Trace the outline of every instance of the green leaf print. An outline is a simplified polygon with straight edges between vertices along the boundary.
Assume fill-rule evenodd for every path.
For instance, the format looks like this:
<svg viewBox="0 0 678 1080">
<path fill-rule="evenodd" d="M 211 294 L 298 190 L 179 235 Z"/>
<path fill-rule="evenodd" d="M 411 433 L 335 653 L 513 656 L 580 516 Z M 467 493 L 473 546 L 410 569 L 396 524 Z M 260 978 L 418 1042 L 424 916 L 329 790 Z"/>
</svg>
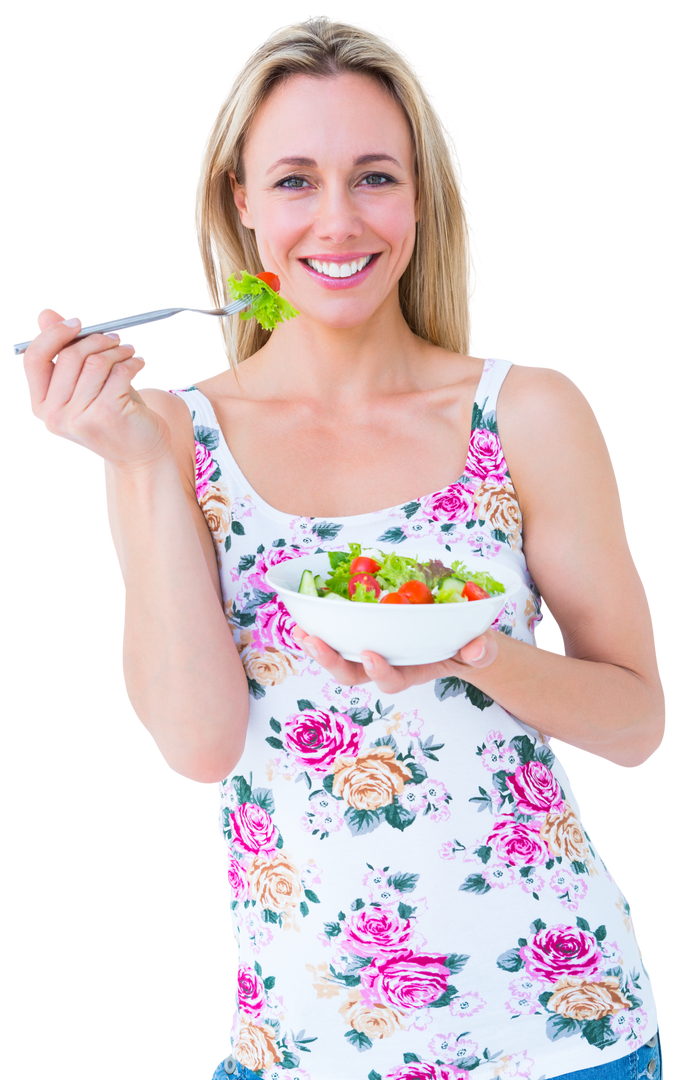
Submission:
<svg viewBox="0 0 678 1080">
<path fill-rule="evenodd" d="M 493 699 L 471 684 L 456 677 L 448 677 L 435 681 L 434 688 L 435 693 L 439 700 L 444 700 L 448 697 L 456 697 L 463 692 L 472 705 L 482 710 L 493 704 Z"/>
<path fill-rule="evenodd" d="M 304 890 L 306 899 L 315 904 L 321 903 L 319 899 L 314 891 L 307 889 Z"/>
<path fill-rule="evenodd" d="M 398 914 L 400 918 L 404 920 L 408 920 L 412 916 L 416 910 L 416 908 L 406 904 L 401 901 L 398 906 Z"/>
<path fill-rule="evenodd" d="M 281 1067 L 286 1070 L 292 1070 L 298 1068 L 300 1063 L 300 1058 L 285 1048 L 280 1063 Z M 260 1073 L 255 1075 L 261 1075 Z"/>
<path fill-rule="evenodd" d="M 342 529 L 344 524 L 322 521 L 314 524 L 312 528 L 313 533 L 317 536 L 320 541 L 334 540 Z"/>
<path fill-rule="evenodd" d="M 275 733 L 279 734 L 282 729 L 282 725 L 275 718 L 271 718 L 269 722 L 270 726 Z"/>
<path fill-rule="evenodd" d="M 365 835 L 373 831 L 384 821 L 384 810 L 380 808 L 376 810 L 361 810 L 351 807 L 345 812 L 344 819 L 352 835 Z"/>
<path fill-rule="evenodd" d="M 368 707 L 361 707 L 347 710 L 345 714 L 351 718 L 352 722 L 360 726 L 367 726 L 374 721 L 374 714 Z"/>
<path fill-rule="evenodd" d="M 420 1057 L 416 1054 L 411 1052 L 403 1053 L 403 1060 L 405 1064 L 416 1062 L 420 1062 L 421 1061 Z"/>
<path fill-rule="evenodd" d="M 230 533 L 224 538 L 224 547 L 225 553 L 229 551 L 232 545 L 232 538 Z"/>
<path fill-rule="evenodd" d="M 365 903 L 362 898 L 358 898 L 352 902 L 351 906 L 351 910 L 356 911 L 363 909 L 365 907 Z"/>
<path fill-rule="evenodd" d="M 589 933 L 591 929 L 590 925 L 587 920 L 577 915 L 576 922 L 578 928 Z"/>
<path fill-rule="evenodd" d="M 488 864 L 487 863 L 491 857 L 492 851 L 492 847 L 485 845 L 481 845 L 474 853 L 480 858 L 483 864 Z"/>
<path fill-rule="evenodd" d="M 326 936 L 330 938 L 338 936 L 341 932 L 341 924 L 338 922 L 334 922 L 330 923 L 324 923 L 324 929 Z"/>
<path fill-rule="evenodd" d="M 307 699 L 299 699 L 297 702 L 297 706 L 300 712 L 308 710 L 315 710 L 316 708 L 315 703 Z"/>
<path fill-rule="evenodd" d="M 552 769 L 555 760 L 555 756 L 552 750 L 547 745 L 543 745 L 536 748 L 534 756 L 535 760 L 540 762 L 545 765 L 550 769 Z"/>
<path fill-rule="evenodd" d="M 458 890 L 462 891 L 474 893 L 479 895 L 483 895 L 491 891 L 491 887 L 480 872 L 474 874 L 470 874 L 460 886 Z"/>
<path fill-rule="evenodd" d="M 194 426 L 195 441 L 203 445 L 211 451 L 217 448 L 219 444 L 219 434 L 218 429 L 208 427 L 201 425 Z"/>
<path fill-rule="evenodd" d="M 392 544 L 399 544 L 406 540 L 407 538 L 401 527 L 393 527 L 388 529 L 381 535 L 377 539 L 377 541 Z"/>
<path fill-rule="evenodd" d="M 523 968 L 524 962 L 518 949 L 514 948 L 506 951 L 500 955 L 497 961 L 497 966 L 501 969 L 510 972 L 518 972 Z"/>
<path fill-rule="evenodd" d="M 516 736 L 511 740 L 509 745 L 518 755 L 522 766 L 535 759 L 535 745 L 533 740 L 527 735 Z"/>
<path fill-rule="evenodd" d="M 607 931 L 605 925 L 601 925 L 594 930 L 594 935 L 599 943 L 605 940 L 607 936 Z"/>
<path fill-rule="evenodd" d="M 280 538 L 272 542 L 272 548 L 278 549 L 286 546 L 286 542 L 284 538 Z"/>
<path fill-rule="evenodd" d="M 470 958 L 468 954 L 451 954 L 446 957 L 444 962 L 451 974 L 456 974 L 463 969 Z"/>
<path fill-rule="evenodd" d="M 304 917 L 308 916 L 309 912 L 309 908 L 307 903 L 304 901 L 300 901 L 299 908 L 302 915 Z"/>
<path fill-rule="evenodd" d="M 619 1037 L 611 1028 L 609 1017 L 595 1020 L 589 1020 L 582 1023 L 581 1030 L 583 1037 L 592 1045 L 602 1049 L 612 1045 L 618 1041 Z"/>
<path fill-rule="evenodd" d="M 236 535 L 242 536 L 245 535 L 245 531 L 244 527 L 241 522 L 236 520 L 232 520 L 231 526 L 232 532 Z"/>
<path fill-rule="evenodd" d="M 238 799 L 239 804 L 252 802 L 252 789 L 250 785 L 243 776 L 238 775 L 238 776 L 233 777 L 232 783 Z"/>
<path fill-rule="evenodd" d="M 471 797 L 468 802 L 478 803 L 477 810 L 478 812 L 482 812 L 483 810 L 492 808 L 492 798 L 485 789 L 479 786 L 479 796 Z"/>
<path fill-rule="evenodd" d="M 455 986 L 449 985 L 442 996 L 429 1004 L 429 1008 L 442 1008 L 449 1005 L 458 992 Z"/>
<path fill-rule="evenodd" d="M 275 987 L 276 980 L 275 976 L 267 976 L 263 981 L 264 986 L 266 990 L 271 990 Z M 261 972 L 258 973 L 261 974 Z"/>
<path fill-rule="evenodd" d="M 546 1035 L 551 1041 L 555 1041 L 561 1038 L 571 1037 L 581 1030 L 581 1022 L 572 1018 L 566 1017 L 559 1014 L 554 1014 L 549 1016 L 546 1025 Z"/>
<path fill-rule="evenodd" d="M 581 875 L 588 874 L 588 868 L 586 863 L 577 860 L 573 860 L 570 865 L 572 871 L 576 874 Z"/>
<path fill-rule="evenodd" d="M 265 740 L 269 745 L 275 749 L 284 749 L 284 744 L 279 738 L 272 736 L 268 736 Z"/>
<path fill-rule="evenodd" d="M 257 700 L 258 700 L 264 697 L 266 693 L 265 688 L 257 681 L 247 676 L 248 689 L 250 694 Z"/>
<path fill-rule="evenodd" d="M 384 817 L 387 823 L 396 829 L 402 831 L 413 823 L 417 815 L 409 811 L 398 802 L 394 802 L 384 808 Z"/>
<path fill-rule="evenodd" d="M 491 531 L 492 538 L 501 543 L 508 543 L 508 535 L 500 529 L 496 528 Z"/>
<path fill-rule="evenodd" d="M 420 508 L 420 504 L 418 501 L 414 501 L 402 506 L 402 510 L 408 520 L 415 515 Z"/>
<path fill-rule="evenodd" d="M 362 1032 L 352 1029 L 344 1034 L 349 1043 L 362 1052 L 372 1048 L 373 1044 L 371 1039 Z"/>
<path fill-rule="evenodd" d="M 411 775 L 411 780 L 405 782 L 407 783 L 422 783 L 428 776 L 427 771 L 416 761 L 412 760 L 407 762 L 407 767 L 409 768 Z"/>
<path fill-rule="evenodd" d="M 252 792 L 252 802 L 262 807 L 270 814 L 275 813 L 275 804 L 272 790 L 265 788 L 255 788 Z"/>
<path fill-rule="evenodd" d="M 553 991 L 549 990 L 543 992 L 539 995 L 538 999 L 543 1008 L 547 1008 Z"/>
<path fill-rule="evenodd" d="M 382 1076 L 373 1069 L 368 1075 L 368 1080 L 382 1080 Z"/>
<path fill-rule="evenodd" d="M 539 917 L 530 924 L 530 931 L 534 936 L 540 931 L 547 928 L 547 924 Z"/>
<path fill-rule="evenodd" d="M 337 796 L 334 796 L 333 787 L 334 781 L 334 774 L 324 776 L 322 785 L 325 791 L 333 795 L 333 797 L 338 798 Z"/>
<path fill-rule="evenodd" d="M 420 875 L 415 873 L 398 872 L 388 877 L 387 882 L 390 887 L 401 893 L 408 893 L 413 891 L 416 887 Z"/>
<path fill-rule="evenodd" d="M 256 562 L 256 557 L 253 555 L 245 555 L 240 558 L 237 569 L 239 575 L 253 568 Z"/>
<path fill-rule="evenodd" d="M 482 410 L 478 403 L 474 402 L 473 408 L 472 419 L 472 429 L 479 428 L 483 426 L 483 421 Z"/>
<path fill-rule="evenodd" d="M 280 915 L 271 909 L 263 909 L 262 914 L 263 921 L 266 923 L 271 923 L 276 924 L 280 923 L 282 926 L 282 920 Z"/>
</svg>

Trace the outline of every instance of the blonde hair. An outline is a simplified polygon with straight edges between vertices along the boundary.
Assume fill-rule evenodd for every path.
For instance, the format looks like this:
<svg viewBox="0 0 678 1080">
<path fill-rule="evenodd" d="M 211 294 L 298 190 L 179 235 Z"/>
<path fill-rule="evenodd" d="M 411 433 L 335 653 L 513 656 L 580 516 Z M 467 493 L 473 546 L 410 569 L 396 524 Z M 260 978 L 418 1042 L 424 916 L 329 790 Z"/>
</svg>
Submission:
<svg viewBox="0 0 678 1080">
<path fill-rule="evenodd" d="M 412 331 L 424 340 L 458 353 L 468 352 L 468 238 L 463 206 L 446 134 L 416 75 L 402 56 L 389 43 L 364 30 L 322 17 L 276 31 L 248 60 L 221 109 L 208 140 L 198 195 L 197 217 L 200 249 L 212 300 L 217 307 L 226 303 L 225 282 L 230 274 L 244 269 L 255 274 L 263 270 L 253 230 L 243 227 L 232 194 L 229 173 L 234 172 L 239 183 L 244 182 L 243 149 L 256 112 L 276 84 L 297 73 L 326 78 L 349 72 L 364 74 L 377 80 L 402 107 L 412 134 L 418 191 L 419 217 L 413 256 L 398 285 L 401 310 Z M 271 335 L 254 321 L 234 318 L 221 321 L 228 355 L 232 367 L 257 351 Z"/>
</svg>

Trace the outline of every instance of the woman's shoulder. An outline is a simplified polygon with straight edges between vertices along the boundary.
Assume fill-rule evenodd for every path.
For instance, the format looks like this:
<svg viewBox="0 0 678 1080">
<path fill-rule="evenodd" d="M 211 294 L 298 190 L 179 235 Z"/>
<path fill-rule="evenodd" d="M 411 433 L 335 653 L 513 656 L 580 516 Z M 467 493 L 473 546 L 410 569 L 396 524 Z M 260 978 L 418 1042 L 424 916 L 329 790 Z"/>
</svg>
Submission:
<svg viewBox="0 0 678 1080">
<path fill-rule="evenodd" d="M 611 478 L 609 458 L 603 437 L 593 411 L 582 391 L 564 374 L 554 369 L 512 365 L 504 381 L 497 403 L 497 422 L 499 435 L 514 483 L 526 500 L 532 492 L 542 500 L 549 494 L 565 496 L 566 491 L 577 489 L 585 475 L 590 480 L 597 474 Z"/>
</svg>

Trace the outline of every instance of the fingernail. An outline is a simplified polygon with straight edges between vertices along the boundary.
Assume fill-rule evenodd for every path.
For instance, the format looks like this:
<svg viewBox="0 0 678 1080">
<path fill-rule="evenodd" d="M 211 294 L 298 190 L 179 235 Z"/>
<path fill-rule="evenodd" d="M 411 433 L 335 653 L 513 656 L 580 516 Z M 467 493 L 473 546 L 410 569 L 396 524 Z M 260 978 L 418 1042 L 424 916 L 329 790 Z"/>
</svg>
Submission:
<svg viewBox="0 0 678 1080">
<path fill-rule="evenodd" d="M 317 649 L 314 644 L 309 644 L 305 642 L 303 645 L 304 649 L 314 658 L 317 659 L 319 654 Z"/>
<path fill-rule="evenodd" d="M 477 662 L 483 659 L 486 653 L 486 646 L 483 644 L 479 653 L 474 657 L 470 658 L 473 662 Z"/>
<path fill-rule="evenodd" d="M 121 336 L 115 332 L 109 332 L 104 335 L 115 341 L 119 341 L 119 337 Z"/>
<path fill-rule="evenodd" d="M 374 662 L 370 657 L 365 657 L 362 661 L 363 665 L 366 670 L 372 670 L 375 666 Z"/>
<path fill-rule="evenodd" d="M 63 320 L 63 324 L 70 328 L 74 328 L 80 325 L 80 320 L 77 318 L 70 318 L 72 319 Z"/>
<path fill-rule="evenodd" d="M 128 348 L 134 350 L 135 346 L 129 343 L 125 343 L 120 345 L 120 347 L 124 348 Z"/>
</svg>

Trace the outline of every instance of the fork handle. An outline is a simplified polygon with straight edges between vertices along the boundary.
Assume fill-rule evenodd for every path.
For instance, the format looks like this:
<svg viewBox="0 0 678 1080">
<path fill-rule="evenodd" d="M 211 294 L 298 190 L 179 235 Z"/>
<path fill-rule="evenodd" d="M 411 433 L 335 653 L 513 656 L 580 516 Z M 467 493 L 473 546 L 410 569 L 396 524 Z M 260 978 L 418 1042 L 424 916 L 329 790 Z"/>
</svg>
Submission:
<svg viewBox="0 0 678 1080">
<path fill-rule="evenodd" d="M 83 328 L 73 341 L 79 340 L 95 333 L 101 333 L 162 320 L 170 317 L 184 310 L 183 308 L 170 308 L 144 313 Z M 14 345 L 14 354 L 19 355 L 25 352 L 32 341 L 27 341 Z"/>
</svg>

